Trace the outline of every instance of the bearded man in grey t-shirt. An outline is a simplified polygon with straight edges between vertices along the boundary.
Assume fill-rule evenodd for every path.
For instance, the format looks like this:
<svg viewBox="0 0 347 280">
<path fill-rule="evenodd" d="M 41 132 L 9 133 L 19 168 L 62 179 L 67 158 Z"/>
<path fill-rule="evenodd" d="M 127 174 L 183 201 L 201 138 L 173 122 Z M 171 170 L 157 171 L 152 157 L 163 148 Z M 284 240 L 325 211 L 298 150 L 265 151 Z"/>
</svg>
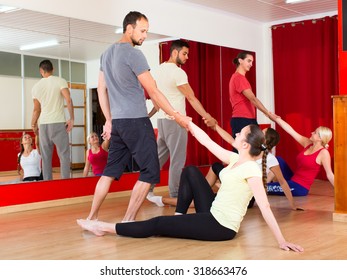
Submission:
<svg viewBox="0 0 347 280">
<path fill-rule="evenodd" d="M 118 180 L 132 156 L 140 168 L 139 177 L 133 188 L 128 207 L 122 222 L 133 221 L 149 190 L 151 184 L 159 183 L 160 177 L 160 172 L 155 135 L 152 125 L 148 117 L 143 88 L 146 90 L 155 106 L 161 109 L 175 120 L 181 126 L 187 129 L 190 117 L 181 115 L 173 108 L 165 97 L 158 89 L 155 82 L 150 73 L 148 63 L 142 52 L 134 47 L 142 45 L 147 36 L 149 25 L 147 17 L 140 12 L 132 11 L 127 14 L 123 22 L 123 36 L 119 41 L 111 46 L 102 54 L 98 85 L 98 95 L 101 108 L 106 119 L 105 128 L 102 136 L 110 141 L 108 161 L 103 174 L 97 183 L 90 213 L 87 219 L 97 219 L 99 209 L 107 194 L 113 180 Z"/>
</svg>

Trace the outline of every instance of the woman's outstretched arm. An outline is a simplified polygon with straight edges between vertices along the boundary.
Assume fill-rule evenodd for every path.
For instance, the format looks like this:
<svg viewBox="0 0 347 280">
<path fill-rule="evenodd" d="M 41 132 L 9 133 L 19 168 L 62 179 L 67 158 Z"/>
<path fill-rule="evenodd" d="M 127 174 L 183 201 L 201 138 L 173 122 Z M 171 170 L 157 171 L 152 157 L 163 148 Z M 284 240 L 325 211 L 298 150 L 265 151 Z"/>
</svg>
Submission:
<svg viewBox="0 0 347 280">
<path fill-rule="evenodd" d="M 226 131 L 223 129 L 218 125 L 215 126 L 216 130 L 216 131 L 223 139 L 224 140 L 228 143 L 232 145 L 233 141 L 234 143 L 234 138 Z"/>
<path fill-rule="evenodd" d="M 87 177 L 90 170 L 91 165 L 88 159 L 89 151 L 88 149 L 86 152 L 85 162 L 85 166 L 83 172 L 83 177 Z"/>
<path fill-rule="evenodd" d="M 294 199 L 291 192 L 290 188 L 287 182 L 284 177 L 279 165 L 276 165 L 270 168 L 270 169 L 272 173 L 273 173 L 281 186 L 281 187 L 293 210 L 304 210 L 301 208 L 297 208 L 295 204 Z"/>
<path fill-rule="evenodd" d="M 329 151 L 325 149 L 322 149 L 320 153 L 321 155 L 321 163 L 323 166 L 326 173 L 327 178 L 332 185 L 333 187 L 334 185 L 334 174 L 331 167 L 331 159 Z"/>
<path fill-rule="evenodd" d="M 193 136 L 204 146 L 220 160 L 225 163 L 228 164 L 230 161 L 230 157 L 232 152 L 228 150 L 223 148 L 220 146 L 209 137 L 202 129 L 197 126 L 192 122 L 190 122 L 189 125 L 189 129 Z"/>
<path fill-rule="evenodd" d="M 279 117 L 275 118 L 274 118 L 277 124 L 282 127 L 283 131 L 284 130 L 296 140 L 301 146 L 306 147 L 310 144 L 311 144 L 311 141 L 306 137 L 300 134 L 294 130 L 294 128 L 282 119 Z"/>
<path fill-rule="evenodd" d="M 263 186 L 261 177 L 252 177 L 246 180 L 252 190 L 258 206 L 261 211 L 263 217 L 276 239 L 278 243 L 280 248 L 287 251 L 292 250 L 296 252 L 302 252 L 303 248 L 299 245 L 292 243 L 286 241 L 284 237 L 274 216 L 269 204 L 268 199 Z"/>
</svg>

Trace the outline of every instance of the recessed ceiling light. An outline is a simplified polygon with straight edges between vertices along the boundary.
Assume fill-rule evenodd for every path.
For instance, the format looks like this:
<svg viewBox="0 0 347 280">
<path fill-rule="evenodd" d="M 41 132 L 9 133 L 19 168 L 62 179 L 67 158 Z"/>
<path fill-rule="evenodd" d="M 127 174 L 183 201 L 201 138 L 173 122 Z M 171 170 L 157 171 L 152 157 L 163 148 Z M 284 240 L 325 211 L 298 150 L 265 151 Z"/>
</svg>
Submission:
<svg viewBox="0 0 347 280">
<path fill-rule="evenodd" d="M 119 27 L 115 29 L 115 33 L 118 34 L 122 34 L 123 32 L 123 28 L 121 27 Z"/>
<path fill-rule="evenodd" d="M 53 46 L 57 45 L 60 43 L 56 40 L 52 40 L 48 41 L 42 42 L 26 45 L 24 45 L 20 47 L 20 50 L 29 50 L 41 48 Z"/>
<path fill-rule="evenodd" d="M 21 10 L 21 8 L 14 7 L 2 5 L 0 5 L 0 13 L 8 13 L 16 11 Z"/>
<path fill-rule="evenodd" d="M 309 0 L 286 0 L 286 4 L 293 4 L 305 2 L 311 1 Z"/>
</svg>

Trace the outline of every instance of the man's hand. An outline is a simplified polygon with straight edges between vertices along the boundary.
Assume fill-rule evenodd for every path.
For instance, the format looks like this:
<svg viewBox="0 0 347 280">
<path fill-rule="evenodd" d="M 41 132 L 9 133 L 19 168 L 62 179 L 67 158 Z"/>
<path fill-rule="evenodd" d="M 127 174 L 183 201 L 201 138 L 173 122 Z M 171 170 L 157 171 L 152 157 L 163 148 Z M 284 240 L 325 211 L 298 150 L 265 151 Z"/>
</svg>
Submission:
<svg viewBox="0 0 347 280">
<path fill-rule="evenodd" d="M 215 129 L 215 127 L 218 123 L 216 119 L 214 119 L 209 113 L 207 117 L 203 117 L 204 123 L 209 127 L 213 129 Z"/>
<path fill-rule="evenodd" d="M 70 120 L 67 120 L 65 125 L 66 127 L 66 131 L 69 133 L 72 129 L 74 124 L 74 120 L 68 119 Z"/>
<path fill-rule="evenodd" d="M 101 135 L 104 140 L 110 140 L 111 136 L 112 128 L 112 122 L 111 120 L 107 120 L 105 123 L 105 125 L 103 127 L 103 133 Z"/>
<path fill-rule="evenodd" d="M 35 135 L 38 135 L 38 124 L 37 123 L 34 125 L 32 125 L 32 129 Z"/>
<path fill-rule="evenodd" d="M 188 132 L 189 128 L 189 122 L 193 121 L 192 120 L 192 118 L 187 116 L 184 116 L 177 112 L 175 112 L 174 117 L 173 115 L 175 121 L 182 127 L 185 128 Z"/>
</svg>

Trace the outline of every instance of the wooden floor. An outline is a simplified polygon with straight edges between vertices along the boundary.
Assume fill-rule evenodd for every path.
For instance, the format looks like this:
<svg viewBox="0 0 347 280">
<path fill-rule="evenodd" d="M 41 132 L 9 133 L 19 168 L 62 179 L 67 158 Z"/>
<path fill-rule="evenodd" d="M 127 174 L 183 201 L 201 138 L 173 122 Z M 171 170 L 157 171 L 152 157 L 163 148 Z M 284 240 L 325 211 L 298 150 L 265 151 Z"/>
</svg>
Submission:
<svg viewBox="0 0 347 280">
<path fill-rule="evenodd" d="M 265 223 L 257 206 L 248 211 L 239 232 L 234 240 L 221 242 L 210 242 L 159 237 L 140 239 L 109 235 L 102 237 L 97 237 L 87 232 L 82 231 L 76 224 L 76 219 L 86 217 L 89 211 L 91 203 L 89 202 L 0 215 L 0 260 L 157 260 L 287 260 L 347 260 L 347 224 L 342 222 L 334 222 L 332 216 L 334 209 L 333 189 L 326 181 L 316 181 L 307 197 L 296 197 L 297 204 L 305 209 L 305 211 L 293 211 L 289 209 L 286 198 L 270 196 L 269 199 L 274 213 L 287 240 L 300 244 L 305 248 L 305 252 L 301 253 L 287 252 L 279 249 L 274 238 Z M 107 199 L 104 203 L 100 213 L 99 220 L 114 222 L 120 221 L 124 215 L 128 200 L 128 196 Z M 170 215 L 174 213 L 174 207 L 166 207 L 160 208 L 146 200 L 136 218 L 140 220 L 159 215 Z M 155 191 L 166 194 L 168 190 L 164 187 Z"/>
</svg>

